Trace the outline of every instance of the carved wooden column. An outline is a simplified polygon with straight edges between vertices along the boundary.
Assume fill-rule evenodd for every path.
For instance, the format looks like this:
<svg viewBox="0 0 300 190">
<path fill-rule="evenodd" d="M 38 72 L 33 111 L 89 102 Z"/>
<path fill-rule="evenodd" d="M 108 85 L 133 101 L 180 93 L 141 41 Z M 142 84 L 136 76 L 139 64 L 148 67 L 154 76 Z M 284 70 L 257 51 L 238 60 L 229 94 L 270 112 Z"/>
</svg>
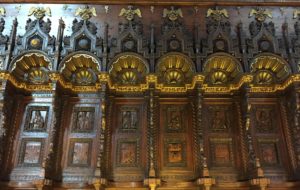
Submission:
<svg viewBox="0 0 300 190">
<path fill-rule="evenodd" d="M 269 179 L 264 176 L 264 172 L 261 166 L 259 158 L 257 157 L 255 152 L 254 149 L 253 139 L 250 127 L 251 127 L 250 122 L 251 122 L 250 118 L 251 108 L 251 104 L 249 100 L 250 92 L 250 90 L 247 86 L 246 89 L 245 96 L 243 97 L 244 101 L 243 103 L 244 117 L 245 137 L 246 138 L 248 153 L 249 158 L 248 161 L 249 165 L 248 169 L 248 173 L 250 177 L 249 181 L 250 185 L 258 188 L 261 190 L 265 190 L 270 183 L 270 179 Z"/>
<path fill-rule="evenodd" d="M 199 169 L 201 170 L 201 173 L 200 178 L 197 179 L 197 184 L 204 187 L 205 190 L 210 190 L 212 185 L 214 185 L 216 183 L 214 178 L 213 178 L 210 176 L 207 164 L 207 158 L 205 157 L 204 150 L 204 138 L 202 122 L 202 111 L 203 97 L 203 93 L 200 87 L 201 86 L 197 86 L 196 91 L 196 119 L 197 135 L 199 147 L 198 163 L 202 164 L 201 165 Z"/>
<path fill-rule="evenodd" d="M 161 181 L 157 176 L 157 172 L 155 164 L 156 158 L 156 131 L 156 119 L 155 112 L 157 105 L 157 101 L 155 100 L 154 93 L 154 87 L 151 86 L 149 90 L 149 94 L 148 113 L 148 130 L 147 135 L 148 133 L 148 140 L 147 138 L 148 144 L 148 164 L 149 162 L 148 169 L 148 178 L 144 180 L 144 185 L 150 186 L 150 190 L 155 190 L 157 186 L 161 185 Z"/>
<path fill-rule="evenodd" d="M 291 88 L 290 96 L 286 96 L 286 105 L 288 106 L 284 106 L 282 100 L 281 106 L 284 111 L 287 118 L 286 120 L 286 124 L 288 127 L 286 130 L 286 139 L 287 137 L 290 142 L 292 142 L 289 146 L 291 150 L 289 150 L 291 158 L 291 163 L 293 167 L 293 170 L 294 178 L 299 179 L 300 177 L 300 93 L 299 89 L 300 90 L 299 86 L 295 86 L 292 90 Z"/>
<path fill-rule="evenodd" d="M 7 122 L 8 116 L 7 118 L 10 109 L 8 105 L 9 103 L 9 101 L 4 101 L 5 97 L 5 92 L 6 82 L 2 82 L 1 86 L 0 95 L 0 167 L 3 168 L 5 167 L 3 165 L 2 167 L 4 156 L 7 133 Z M 11 100 L 10 101 L 11 103 Z"/>
<path fill-rule="evenodd" d="M 106 121 L 106 111 L 107 103 L 106 99 L 107 89 L 107 85 L 106 83 L 102 83 L 101 86 L 100 96 L 101 100 L 101 108 L 100 106 L 101 112 L 101 126 L 98 128 L 97 135 L 99 139 L 98 140 L 98 149 L 97 162 L 95 171 L 94 175 L 93 184 L 96 190 L 99 190 L 108 183 L 105 177 L 104 176 L 104 166 L 105 162 L 104 157 L 105 159 L 104 151 L 105 141 Z"/>
</svg>

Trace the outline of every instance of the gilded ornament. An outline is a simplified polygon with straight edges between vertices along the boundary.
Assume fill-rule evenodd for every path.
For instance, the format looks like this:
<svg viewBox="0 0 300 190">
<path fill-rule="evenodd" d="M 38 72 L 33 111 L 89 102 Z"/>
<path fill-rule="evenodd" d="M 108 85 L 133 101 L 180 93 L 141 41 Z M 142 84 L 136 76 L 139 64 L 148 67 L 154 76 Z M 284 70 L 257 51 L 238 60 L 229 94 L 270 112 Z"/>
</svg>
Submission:
<svg viewBox="0 0 300 190">
<path fill-rule="evenodd" d="M 41 7 L 31 7 L 29 11 L 29 12 L 28 16 L 32 16 L 32 15 L 38 19 L 39 19 L 39 20 L 44 18 L 47 14 L 47 16 L 51 16 L 51 10 L 48 6 L 47 8 Z"/>
<path fill-rule="evenodd" d="M 6 9 L 4 7 L 0 7 L 0 16 L 5 16 L 6 12 Z"/>
<path fill-rule="evenodd" d="M 221 17 L 229 18 L 228 11 L 225 9 L 218 9 L 214 10 L 212 9 L 208 9 L 207 14 L 206 18 L 207 17 L 210 17 L 214 19 L 215 20 L 219 21 L 223 18 Z"/>
<path fill-rule="evenodd" d="M 122 8 L 119 14 L 119 16 L 121 16 L 125 17 L 128 21 L 132 21 L 133 20 L 135 15 L 136 15 L 141 18 L 142 16 L 141 10 L 137 8 L 138 9 L 133 9 L 133 6 L 128 6 L 128 9 Z"/>
<path fill-rule="evenodd" d="M 271 11 L 261 8 L 256 8 L 258 9 L 251 9 L 250 14 L 249 12 L 249 17 L 252 17 L 254 15 L 256 20 L 260 22 L 264 22 L 268 16 L 268 18 L 273 18 L 272 13 Z"/>
<path fill-rule="evenodd" d="M 85 8 L 80 8 L 80 7 L 76 9 L 75 16 L 80 16 L 83 20 L 87 20 L 91 18 L 93 16 L 97 16 L 95 7 L 90 8 L 87 6 L 83 7 Z"/>
<path fill-rule="evenodd" d="M 293 15 L 293 19 L 299 18 L 300 12 L 300 10 L 294 10 Z"/>
<path fill-rule="evenodd" d="M 174 5 L 173 7 L 172 5 L 170 10 L 166 9 L 163 10 L 163 18 L 167 18 L 166 17 L 171 21 L 176 21 L 179 17 L 183 18 L 183 14 L 181 9 L 179 8 L 175 10 Z"/>
</svg>

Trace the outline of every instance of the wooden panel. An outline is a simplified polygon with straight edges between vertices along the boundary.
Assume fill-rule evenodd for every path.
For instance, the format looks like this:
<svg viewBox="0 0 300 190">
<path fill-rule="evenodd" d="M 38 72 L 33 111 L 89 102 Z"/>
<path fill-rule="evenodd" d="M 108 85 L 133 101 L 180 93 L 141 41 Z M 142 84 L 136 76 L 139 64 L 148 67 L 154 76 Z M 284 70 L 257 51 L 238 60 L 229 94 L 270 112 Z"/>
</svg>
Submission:
<svg viewBox="0 0 300 190">
<path fill-rule="evenodd" d="M 194 155 L 192 154 L 193 150 L 193 138 L 192 134 L 193 128 L 192 119 L 193 113 L 191 108 L 191 104 L 185 99 L 165 99 L 167 100 L 161 99 L 160 102 L 160 112 L 159 116 L 160 121 L 159 130 L 159 143 L 158 147 L 159 153 L 159 167 L 160 175 L 162 179 L 167 181 L 178 180 L 190 180 L 195 177 L 194 168 Z"/>
<path fill-rule="evenodd" d="M 62 173 L 63 178 L 62 179 L 64 183 L 84 183 L 90 180 L 96 165 L 96 157 L 98 149 L 96 145 L 97 141 L 97 132 L 100 127 L 100 108 L 100 99 L 86 99 L 70 98 L 68 101 L 68 105 L 66 108 L 65 115 L 62 116 L 65 120 L 61 127 L 65 128 L 64 131 L 62 159 L 63 168 Z M 78 168 L 80 168 L 80 172 L 78 172 Z"/>
<path fill-rule="evenodd" d="M 111 179 L 117 182 L 140 182 L 144 179 L 146 158 L 147 150 L 146 144 L 147 137 L 146 133 L 147 125 L 147 113 L 145 103 L 143 99 L 115 99 L 113 106 L 113 112 L 111 116 L 111 134 L 112 138 L 111 147 L 110 167 L 109 172 Z"/>
</svg>

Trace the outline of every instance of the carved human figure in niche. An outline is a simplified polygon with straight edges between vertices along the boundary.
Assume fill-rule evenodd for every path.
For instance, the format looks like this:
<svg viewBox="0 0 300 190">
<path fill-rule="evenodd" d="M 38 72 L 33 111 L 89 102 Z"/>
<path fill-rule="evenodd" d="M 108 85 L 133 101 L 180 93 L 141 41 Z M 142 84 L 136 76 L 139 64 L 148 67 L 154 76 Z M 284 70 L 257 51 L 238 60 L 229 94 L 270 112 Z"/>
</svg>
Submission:
<svg viewBox="0 0 300 190">
<path fill-rule="evenodd" d="M 37 110 L 35 111 L 34 112 L 33 110 L 31 119 L 30 124 L 30 128 L 33 129 L 42 129 L 44 126 L 44 119 L 42 115 L 41 116 L 41 111 Z"/>
<path fill-rule="evenodd" d="M 270 131 L 272 127 L 271 117 L 270 110 L 257 110 L 256 113 L 257 129 L 258 127 L 259 131 Z"/>
<path fill-rule="evenodd" d="M 182 161 L 182 144 L 178 143 L 172 143 L 168 144 L 168 159 L 170 163 L 177 163 Z"/>
<path fill-rule="evenodd" d="M 179 111 L 172 111 L 171 110 L 170 115 L 168 123 L 168 129 L 175 130 L 181 129 L 181 121 Z"/>
<path fill-rule="evenodd" d="M 121 153 L 120 157 L 121 155 L 120 163 L 123 164 L 127 165 L 134 164 L 135 162 L 135 153 L 136 145 L 132 143 L 123 143 L 121 146 Z"/>
<path fill-rule="evenodd" d="M 78 111 L 77 122 L 76 129 L 81 130 L 86 130 L 90 129 L 91 114 L 90 112 L 86 112 L 80 111 L 79 113 Z"/>
<path fill-rule="evenodd" d="M 212 128 L 216 130 L 217 129 L 223 130 L 221 129 L 226 129 L 229 127 L 227 126 L 228 124 L 226 115 L 225 110 L 218 110 L 214 112 L 214 114 L 212 122 Z"/>
<path fill-rule="evenodd" d="M 136 129 L 137 122 L 137 118 L 136 113 L 135 111 L 127 110 L 122 112 L 122 128 L 125 129 Z"/>
</svg>

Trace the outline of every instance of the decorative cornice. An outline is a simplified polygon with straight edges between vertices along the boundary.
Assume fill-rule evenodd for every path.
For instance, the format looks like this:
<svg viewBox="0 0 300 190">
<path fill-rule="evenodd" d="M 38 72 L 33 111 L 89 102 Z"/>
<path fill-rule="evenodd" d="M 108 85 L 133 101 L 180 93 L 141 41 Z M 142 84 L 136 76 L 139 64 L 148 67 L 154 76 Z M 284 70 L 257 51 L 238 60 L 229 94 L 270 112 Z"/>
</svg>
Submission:
<svg viewBox="0 0 300 190">
<path fill-rule="evenodd" d="M 136 85 L 119 85 L 113 84 L 108 73 L 104 72 L 98 74 L 98 82 L 96 84 L 88 86 L 81 86 L 75 85 L 70 82 L 65 81 L 64 77 L 59 73 L 49 73 L 50 82 L 47 84 L 42 84 L 36 85 L 18 81 L 13 75 L 7 72 L 0 72 L 0 80 L 5 81 L 9 81 L 17 88 L 22 89 L 33 92 L 38 91 L 53 91 L 57 82 L 65 89 L 69 89 L 74 92 L 96 92 L 100 90 L 102 83 L 108 84 L 109 89 L 113 90 L 117 92 L 145 92 L 153 83 L 155 89 L 163 93 L 176 93 L 174 94 L 186 93 L 187 91 L 195 89 L 196 85 L 199 84 L 204 93 L 211 93 L 224 94 L 239 90 L 244 84 L 249 84 L 251 93 L 273 93 L 279 91 L 283 91 L 291 85 L 300 82 L 300 74 L 296 74 L 292 75 L 281 84 L 273 84 L 266 86 L 262 86 L 253 84 L 253 75 L 247 74 L 248 75 L 243 75 L 237 83 L 233 83 L 225 86 L 210 86 L 204 82 L 205 76 L 200 74 L 194 76 L 191 83 L 183 86 L 166 86 L 162 83 L 158 83 L 158 79 L 156 75 L 152 74 L 148 74 L 146 77 L 146 82 L 142 84 Z"/>
</svg>

